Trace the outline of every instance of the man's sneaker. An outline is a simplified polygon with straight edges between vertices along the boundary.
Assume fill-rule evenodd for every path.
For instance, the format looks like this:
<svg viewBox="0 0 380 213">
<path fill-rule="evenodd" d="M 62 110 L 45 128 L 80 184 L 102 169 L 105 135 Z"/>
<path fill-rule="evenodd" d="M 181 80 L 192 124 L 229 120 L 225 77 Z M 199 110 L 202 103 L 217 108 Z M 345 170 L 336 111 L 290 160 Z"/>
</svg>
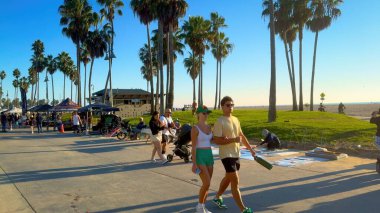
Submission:
<svg viewBox="0 0 380 213">
<path fill-rule="evenodd" d="M 213 200 L 213 204 L 214 203 L 220 208 L 225 209 L 228 207 L 224 204 L 223 199 L 222 197 L 218 198 L 214 198 Z"/>
<path fill-rule="evenodd" d="M 243 212 L 241 213 L 253 213 L 252 209 L 247 207 L 243 210 Z"/>
</svg>

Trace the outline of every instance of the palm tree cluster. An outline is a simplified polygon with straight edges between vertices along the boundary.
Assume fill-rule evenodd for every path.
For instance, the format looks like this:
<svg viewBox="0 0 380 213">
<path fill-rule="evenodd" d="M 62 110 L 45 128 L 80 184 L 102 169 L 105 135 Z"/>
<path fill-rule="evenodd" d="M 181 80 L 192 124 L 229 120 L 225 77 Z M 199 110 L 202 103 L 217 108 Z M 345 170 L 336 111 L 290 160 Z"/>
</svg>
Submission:
<svg viewBox="0 0 380 213">
<path fill-rule="evenodd" d="M 211 20 L 207 20 L 200 16 L 189 17 L 189 20 L 185 20 L 182 27 L 178 27 L 178 20 L 185 15 L 188 6 L 186 1 L 180 0 L 157 1 L 147 0 L 131 0 L 131 7 L 134 12 L 139 18 L 141 23 L 147 26 L 147 43 L 139 50 L 139 57 L 143 64 L 141 68 L 141 73 L 148 83 L 150 82 L 150 88 L 152 100 L 154 95 L 153 77 L 156 76 L 156 97 L 151 104 L 151 112 L 160 102 L 160 109 L 162 113 L 164 108 L 172 108 L 174 101 L 174 87 L 175 83 L 174 78 L 175 74 L 174 65 L 178 54 L 183 55 L 183 50 L 185 46 L 182 41 L 190 47 L 189 57 L 184 59 L 184 64 L 188 73 L 193 81 L 193 102 L 197 101 L 196 96 L 195 81 L 198 77 L 198 103 L 203 104 L 203 74 L 202 69 L 204 53 L 211 48 L 213 54 L 217 61 L 217 73 L 216 84 L 215 109 L 218 98 L 220 103 L 221 83 L 221 62 L 232 51 L 232 45 L 227 37 L 219 29 L 226 26 L 224 18 L 215 13 L 211 13 Z M 158 29 L 153 31 L 153 35 L 151 38 L 149 27 L 151 22 L 158 20 Z M 166 76 L 166 93 L 164 89 L 164 74 L 163 67 L 165 64 L 167 69 Z M 165 93 L 166 97 L 164 102 Z"/>
<path fill-rule="evenodd" d="M 299 110 L 303 112 L 303 80 L 302 76 L 303 72 L 302 47 L 303 36 L 305 27 L 315 34 L 315 35 L 311 83 L 310 106 L 310 110 L 313 110 L 314 83 L 315 75 L 316 55 L 319 32 L 331 26 L 332 21 L 340 16 L 341 12 L 338 7 L 343 3 L 343 0 L 263 0 L 263 5 L 264 9 L 262 13 L 263 17 L 270 17 L 271 14 L 270 5 L 273 5 L 273 13 L 274 31 L 284 43 L 286 57 L 292 95 L 293 111 Z M 293 44 L 296 40 L 298 36 L 299 44 L 299 102 L 297 107 L 297 101 L 293 52 Z"/>
</svg>

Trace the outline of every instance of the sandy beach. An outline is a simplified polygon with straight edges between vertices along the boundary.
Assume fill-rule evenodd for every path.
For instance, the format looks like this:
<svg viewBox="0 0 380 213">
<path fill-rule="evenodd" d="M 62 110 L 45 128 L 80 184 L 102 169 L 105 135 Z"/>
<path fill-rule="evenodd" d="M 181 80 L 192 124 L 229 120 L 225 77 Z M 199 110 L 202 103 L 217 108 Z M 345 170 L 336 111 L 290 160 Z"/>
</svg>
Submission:
<svg viewBox="0 0 380 213">
<path fill-rule="evenodd" d="M 378 111 L 380 107 L 380 103 L 366 103 L 360 104 L 362 103 L 358 103 L 356 104 L 345 104 L 346 109 L 345 110 L 345 114 L 351 116 L 359 118 L 357 119 L 369 120 L 370 116 L 373 111 Z M 326 104 L 326 111 L 334 113 L 338 113 L 338 104 Z M 278 105 L 276 110 L 292 110 L 292 106 L 290 105 Z M 250 107 L 237 107 L 242 109 L 244 108 L 263 109 L 268 109 L 268 106 L 254 106 Z M 315 105 L 314 109 L 317 110 L 319 106 L 320 105 Z M 309 108 L 304 108 L 306 112 L 307 110 L 308 112 Z"/>
</svg>

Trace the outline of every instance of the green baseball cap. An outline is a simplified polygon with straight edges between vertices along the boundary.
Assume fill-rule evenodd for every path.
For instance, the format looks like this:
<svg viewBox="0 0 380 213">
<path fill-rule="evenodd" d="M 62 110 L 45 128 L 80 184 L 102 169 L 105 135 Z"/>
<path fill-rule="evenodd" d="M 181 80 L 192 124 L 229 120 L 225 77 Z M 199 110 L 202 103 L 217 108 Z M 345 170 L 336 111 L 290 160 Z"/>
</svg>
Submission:
<svg viewBox="0 0 380 213">
<path fill-rule="evenodd" d="M 199 106 L 196 111 L 197 115 L 199 113 L 209 113 L 213 112 L 206 107 L 208 106 L 202 105 L 204 106 Z"/>
</svg>

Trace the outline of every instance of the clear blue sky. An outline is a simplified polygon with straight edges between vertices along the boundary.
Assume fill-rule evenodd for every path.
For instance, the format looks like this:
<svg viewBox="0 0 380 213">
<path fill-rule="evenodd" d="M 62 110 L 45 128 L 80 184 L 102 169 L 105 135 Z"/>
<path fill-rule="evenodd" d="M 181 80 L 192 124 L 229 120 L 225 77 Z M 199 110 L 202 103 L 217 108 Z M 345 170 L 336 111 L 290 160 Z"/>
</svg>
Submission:
<svg viewBox="0 0 380 213">
<path fill-rule="evenodd" d="M 380 102 L 379 82 L 380 76 L 380 44 L 379 40 L 380 26 L 380 0 L 346 0 L 341 7 L 342 15 L 334 22 L 330 28 L 320 33 L 318 44 L 314 101 L 318 104 L 320 92 L 326 93 L 326 102 Z M 225 18 L 228 26 L 224 31 L 234 45 L 233 53 L 222 64 L 222 95 L 231 95 L 238 106 L 268 105 L 270 72 L 269 31 L 266 26 L 268 21 L 261 18 L 262 5 L 260 1 L 234 0 L 210 0 L 206 1 L 188 0 L 189 7 L 185 18 L 198 15 L 208 18 L 211 12 L 215 11 Z M 56 55 L 62 51 L 67 51 L 75 61 L 75 46 L 68 37 L 62 36 L 58 8 L 64 0 L 20 0 L 18 1 L 1 1 L 0 25 L 2 29 L 0 35 L 0 70 L 7 71 L 7 77 L 3 83 L 5 94 L 7 90 L 11 99 L 14 94 L 12 71 L 16 68 L 21 69 L 22 76 L 26 76 L 32 54 L 31 45 L 38 38 L 45 44 L 45 53 Z M 146 29 L 132 13 L 128 1 L 124 1 L 126 5 L 123 10 L 124 15 L 115 19 L 115 52 L 117 57 L 114 61 L 113 70 L 113 88 L 139 88 L 146 89 L 146 82 L 140 74 L 141 63 L 138 58 L 138 50 L 146 41 Z M 283 43 L 277 37 L 276 42 L 277 74 L 277 104 L 291 104 L 291 93 Z M 183 66 L 183 57 L 179 57 L 175 65 L 175 106 L 179 107 L 192 102 L 192 83 Z M 310 84 L 314 34 L 306 30 L 303 43 L 303 79 L 304 103 L 310 103 Z M 216 62 L 208 52 L 205 57 L 204 74 L 204 102 L 210 106 L 214 104 Z M 106 61 L 99 59 L 94 62 L 94 81 L 95 91 L 103 89 L 108 68 Z M 54 76 L 56 98 L 63 98 L 63 73 L 57 72 Z M 295 68 L 298 73 L 298 40 L 294 46 Z M 41 79 L 40 97 L 45 98 L 45 85 Z M 89 0 L 94 10 L 98 12 L 100 8 L 95 0 Z M 70 87 L 66 85 L 66 97 Z M 299 90 L 297 73 L 297 93 Z M 190 49 L 187 46 L 185 57 Z M 157 26 L 154 22 L 151 29 Z"/>
</svg>

